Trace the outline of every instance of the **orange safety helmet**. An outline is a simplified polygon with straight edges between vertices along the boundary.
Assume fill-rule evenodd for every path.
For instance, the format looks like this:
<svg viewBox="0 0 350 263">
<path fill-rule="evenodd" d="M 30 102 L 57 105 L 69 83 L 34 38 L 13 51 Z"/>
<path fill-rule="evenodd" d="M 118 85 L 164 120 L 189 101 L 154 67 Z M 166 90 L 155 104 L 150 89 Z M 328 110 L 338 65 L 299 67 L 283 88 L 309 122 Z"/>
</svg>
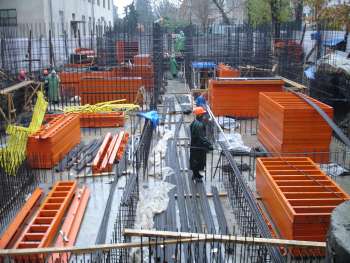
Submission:
<svg viewBox="0 0 350 263">
<path fill-rule="evenodd" d="M 202 107 L 196 107 L 193 109 L 193 113 L 197 116 L 200 116 L 205 114 L 206 112 L 206 110 Z"/>
</svg>

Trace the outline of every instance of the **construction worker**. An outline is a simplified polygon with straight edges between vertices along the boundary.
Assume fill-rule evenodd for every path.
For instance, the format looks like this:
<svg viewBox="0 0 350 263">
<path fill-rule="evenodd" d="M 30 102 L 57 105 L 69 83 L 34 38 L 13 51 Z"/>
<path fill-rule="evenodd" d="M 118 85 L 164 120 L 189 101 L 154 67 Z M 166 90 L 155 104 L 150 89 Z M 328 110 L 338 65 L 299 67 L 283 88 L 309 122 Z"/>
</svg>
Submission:
<svg viewBox="0 0 350 263">
<path fill-rule="evenodd" d="M 26 72 L 24 69 L 21 69 L 18 76 L 18 80 L 21 81 L 25 81 L 27 79 Z"/>
<path fill-rule="evenodd" d="M 43 78 L 42 80 L 44 84 L 44 88 L 45 94 L 48 94 L 48 85 L 49 71 L 46 69 L 44 69 L 43 72 Z"/>
<path fill-rule="evenodd" d="M 209 150 L 213 150 L 213 146 L 207 138 L 206 135 L 206 126 L 209 120 L 208 115 L 206 111 L 203 107 L 195 107 L 193 111 L 195 116 L 195 120 L 191 123 L 190 128 L 191 133 L 190 164 L 190 168 L 193 174 L 192 179 L 198 182 L 200 182 L 203 176 L 199 172 L 205 169 L 204 168 L 206 164 L 206 154 Z"/>
<path fill-rule="evenodd" d="M 59 102 L 59 80 L 60 82 L 58 75 L 57 75 L 55 70 L 52 70 L 51 73 L 48 78 L 48 96 L 49 102 L 56 104 Z"/>
</svg>

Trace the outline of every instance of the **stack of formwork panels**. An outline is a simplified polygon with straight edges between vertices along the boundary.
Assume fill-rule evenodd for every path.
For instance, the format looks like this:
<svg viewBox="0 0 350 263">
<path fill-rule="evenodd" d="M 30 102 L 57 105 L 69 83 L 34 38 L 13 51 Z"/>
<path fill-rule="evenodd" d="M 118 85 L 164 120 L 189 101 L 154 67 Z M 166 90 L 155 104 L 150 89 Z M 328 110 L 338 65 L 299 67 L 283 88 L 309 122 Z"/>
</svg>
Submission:
<svg viewBox="0 0 350 263">
<path fill-rule="evenodd" d="M 118 112 L 114 111 L 112 112 L 106 112 L 84 113 L 78 113 L 80 118 L 80 127 L 83 128 L 101 128 L 116 127 L 120 127 L 124 126 L 125 122 L 125 113 L 123 112 Z M 64 114 L 58 113 L 60 114 L 46 114 L 44 118 L 46 122 L 48 122 L 59 116 Z"/>
<path fill-rule="evenodd" d="M 27 157 L 30 165 L 34 168 L 53 168 L 75 145 L 79 144 L 81 139 L 80 126 L 80 119 L 78 114 L 66 114 L 62 115 L 59 115 L 52 120 L 47 124 L 41 127 L 41 129 L 28 137 L 27 148 Z"/>
<path fill-rule="evenodd" d="M 283 90 L 284 81 L 280 79 L 236 79 L 228 80 L 222 79 L 220 80 L 209 80 L 209 103 L 213 113 L 217 116 L 226 116 L 256 118 L 258 114 L 259 92 L 274 92 Z"/>
<path fill-rule="evenodd" d="M 122 63 L 127 62 L 133 60 L 134 56 L 138 54 L 139 52 L 138 42 L 134 41 L 130 41 L 118 40 L 116 43 L 116 57 L 117 63 Z"/>
<path fill-rule="evenodd" d="M 271 157 L 269 158 L 258 158 L 256 168 L 256 185 L 257 191 L 263 203 L 270 215 L 282 238 L 296 240 L 325 241 L 329 225 L 331 213 L 336 206 L 345 201 L 350 199 L 349 195 L 345 192 L 331 179 L 308 157 Z"/>
<path fill-rule="evenodd" d="M 319 114 L 316 110 L 295 94 L 288 92 L 271 92 L 267 93 L 260 93 L 259 104 L 259 120 L 258 139 L 265 147 L 269 151 L 276 156 L 290 154 L 300 154 L 300 156 L 308 156 L 312 157 L 314 161 L 324 163 L 329 161 L 329 148 L 332 134 L 332 130 L 323 118 Z M 333 116 L 333 108 L 312 98 L 307 97 L 319 106 L 331 119 Z"/>
<path fill-rule="evenodd" d="M 220 63 L 217 68 L 217 77 L 222 78 L 235 78 L 240 76 L 240 71 L 231 67 L 231 66 Z"/>
<path fill-rule="evenodd" d="M 152 65 L 152 60 L 150 55 L 148 54 L 139 54 L 135 56 L 134 57 L 134 64 L 137 65 Z"/>
<path fill-rule="evenodd" d="M 95 78 L 93 79 L 89 78 L 80 80 L 78 89 L 81 100 L 81 104 L 94 104 L 102 102 L 124 99 L 126 100 L 126 103 L 134 103 L 138 92 L 143 85 L 141 77 L 118 77 L 116 78 Z"/>
</svg>

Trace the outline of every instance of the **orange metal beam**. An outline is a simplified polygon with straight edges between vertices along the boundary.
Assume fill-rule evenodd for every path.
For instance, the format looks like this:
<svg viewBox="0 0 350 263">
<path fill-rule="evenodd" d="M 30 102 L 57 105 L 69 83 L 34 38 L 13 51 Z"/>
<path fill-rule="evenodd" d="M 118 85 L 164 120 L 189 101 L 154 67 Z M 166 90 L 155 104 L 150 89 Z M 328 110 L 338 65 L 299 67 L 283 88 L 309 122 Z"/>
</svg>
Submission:
<svg viewBox="0 0 350 263">
<path fill-rule="evenodd" d="M 55 247 L 73 247 L 75 243 L 80 227 L 88 202 L 90 195 L 90 191 L 85 185 L 83 188 L 79 189 L 77 194 L 76 194 L 68 211 L 65 219 L 63 224 L 61 228 L 62 233 L 57 238 L 55 245 Z M 69 262 L 70 253 L 61 254 L 57 253 L 52 254 L 48 262 L 49 263 L 54 263 L 58 262 L 62 263 Z"/>
<path fill-rule="evenodd" d="M 35 190 L 18 213 L 6 230 L 0 239 L 0 248 L 3 249 L 7 248 L 7 247 L 15 235 L 18 231 L 25 220 L 32 213 L 34 208 L 39 202 L 39 201 L 43 194 L 43 190 L 40 188 L 36 188 Z"/>
<path fill-rule="evenodd" d="M 50 246 L 57 233 L 63 217 L 74 195 L 77 184 L 76 181 L 60 181 L 55 184 L 36 214 L 29 224 L 24 230 L 15 244 L 14 248 L 41 248 Z"/>
<path fill-rule="evenodd" d="M 100 173 L 100 167 L 104 157 L 108 149 L 110 143 L 112 139 L 112 137 L 111 133 L 107 133 L 96 155 L 93 161 L 92 166 L 92 172 L 93 174 L 98 173 Z"/>
</svg>

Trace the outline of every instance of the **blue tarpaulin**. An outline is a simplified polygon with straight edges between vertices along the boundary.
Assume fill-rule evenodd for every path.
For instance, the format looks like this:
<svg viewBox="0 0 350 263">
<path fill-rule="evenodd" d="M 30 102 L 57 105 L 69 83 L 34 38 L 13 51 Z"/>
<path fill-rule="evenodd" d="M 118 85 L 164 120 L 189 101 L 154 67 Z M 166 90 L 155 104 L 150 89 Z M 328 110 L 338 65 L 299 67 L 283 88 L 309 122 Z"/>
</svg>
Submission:
<svg viewBox="0 0 350 263">
<path fill-rule="evenodd" d="M 153 127 L 156 127 L 159 123 L 159 116 L 157 112 L 158 111 L 151 111 L 147 112 L 142 112 L 138 113 L 138 115 L 147 119 L 151 121 Z"/>
<path fill-rule="evenodd" d="M 335 46 L 341 42 L 345 40 L 344 39 L 343 37 L 337 37 L 329 39 L 328 39 L 323 42 L 323 45 L 326 46 Z"/>
<path fill-rule="evenodd" d="M 196 61 L 198 62 L 192 62 L 192 68 L 199 69 L 212 69 L 216 68 L 216 64 L 213 62 L 202 62 Z"/>
</svg>

